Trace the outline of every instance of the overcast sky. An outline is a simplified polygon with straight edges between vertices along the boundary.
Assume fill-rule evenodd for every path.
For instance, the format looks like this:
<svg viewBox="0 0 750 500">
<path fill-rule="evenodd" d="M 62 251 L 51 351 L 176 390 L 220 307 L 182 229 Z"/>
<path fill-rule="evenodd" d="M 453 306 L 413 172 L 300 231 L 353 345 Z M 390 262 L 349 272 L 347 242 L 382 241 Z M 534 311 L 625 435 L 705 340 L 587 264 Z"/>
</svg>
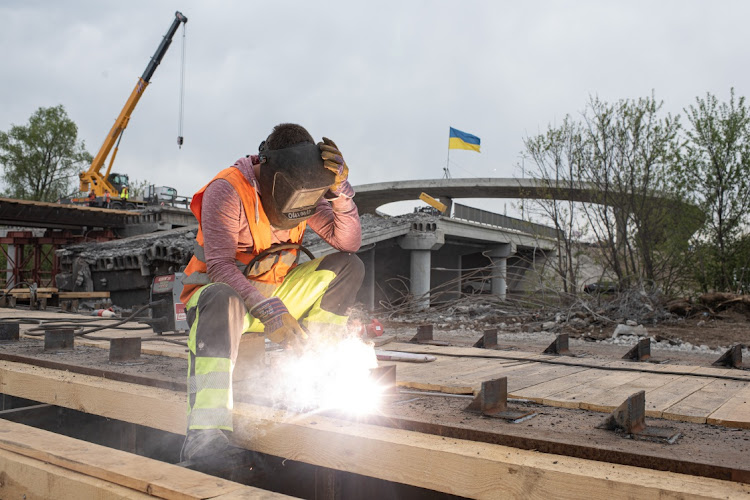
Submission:
<svg viewBox="0 0 750 500">
<path fill-rule="evenodd" d="M 656 95 L 667 111 L 678 113 L 708 91 L 727 100 L 730 87 L 747 96 L 750 1 L 375 1 L 135 1 L 129 2 L 0 0 L 0 42 L 2 66 L 0 82 L 0 131 L 26 122 L 35 109 L 63 104 L 90 153 L 95 154 L 174 17 L 175 9 L 187 16 L 184 148 L 177 148 L 181 29 L 133 114 L 113 168 L 135 179 L 175 187 L 180 194 L 192 195 L 216 173 L 240 157 L 254 152 L 277 122 L 298 122 L 316 138 L 331 137 L 345 154 L 353 185 L 397 180 L 441 178 L 446 164 L 449 126 L 480 136 L 482 153 L 452 149 L 450 170 L 453 177 L 521 177 L 520 158 L 524 137 L 537 134 L 569 114 L 578 116 L 592 94 L 608 101 Z M 464 200 L 467 204 L 502 211 L 503 203 Z"/>
</svg>

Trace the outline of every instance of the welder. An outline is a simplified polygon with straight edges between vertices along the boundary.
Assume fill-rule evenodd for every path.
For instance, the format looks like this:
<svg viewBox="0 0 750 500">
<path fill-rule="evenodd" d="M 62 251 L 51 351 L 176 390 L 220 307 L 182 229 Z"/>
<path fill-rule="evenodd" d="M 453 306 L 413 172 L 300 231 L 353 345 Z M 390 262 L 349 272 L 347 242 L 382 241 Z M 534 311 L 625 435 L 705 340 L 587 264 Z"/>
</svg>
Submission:
<svg viewBox="0 0 750 500">
<path fill-rule="evenodd" d="M 348 180 L 348 167 L 335 143 L 326 137 L 318 144 L 301 125 L 285 123 L 276 126 L 260 147 L 257 155 L 248 155 L 220 172 L 192 198 L 191 209 L 199 223 L 193 255 L 185 271 L 181 301 L 185 304 L 189 326 L 188 425 L 181 460 L 200 460 L 219 455 L 228 449 L 232 426 L 232 374 L 242 333 L 263 331 L 268 339 L 290 349 L 303 347 L 307 337 L 321 331 L 344 330 L 347 322 L 347 309 L 353 304 L 364 275 L 364 263 L 354 254 L 361 245 L 361 229 L 357 208 L 353 201 L 354 191 Z M 298 264 L 305 227 L 311 228 L 338 252 Z"/>
</svg>

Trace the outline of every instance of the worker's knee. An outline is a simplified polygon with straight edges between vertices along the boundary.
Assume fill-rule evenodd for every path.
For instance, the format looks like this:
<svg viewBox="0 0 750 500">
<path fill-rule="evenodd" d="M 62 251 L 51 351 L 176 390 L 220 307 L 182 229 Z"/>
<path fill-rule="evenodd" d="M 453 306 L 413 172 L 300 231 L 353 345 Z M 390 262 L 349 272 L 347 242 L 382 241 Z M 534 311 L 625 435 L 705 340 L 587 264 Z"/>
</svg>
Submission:
<svg viewBox="0 0 750 500">
<path fill-rule="evenodd" d="M 331 270 L 336 276 L 335 281 L 351 284 L 354 289 L 358 290 L 364 278 L 365 270 L 362 260 L 354 253 L 338 252 L 324 257 L 318 267 L 318 270 Z"/>
<path fill-rule="evenodd" d="M 328 270 L 334 273 L 335 277 L 329 284 L 321 300 L 320 307 L 324 310 L 341 316 L 345 315 L 347 310 L 355 301 L 363 280 L 365 271 L 363 262 L 355 254 L 347 253 L 336 253 L 323 258 L 317 270 Z"/>
<path fill-rule="evenodd" d="M 188 319 L 191 324 L 197 316 L 203 319 L 217 317 L 230 323 L 235 322 L 242 322 L 246 311 L 244 301 L 239 293 L 230 286 L 223 283 L 215 283 L 206 286 L 200 293 L 197 302 L 196 307 L 188 311 Z"/>
<path fill-rule="evenodd" d="M 224 283 L 213 283 L 206 286 L 204 290 L 202 290 L 198 302 L 198 306 L 210 304 L 239 301 L 242 302 L 242 299 L 239 293 L 230 286 Z"/>
</svg>

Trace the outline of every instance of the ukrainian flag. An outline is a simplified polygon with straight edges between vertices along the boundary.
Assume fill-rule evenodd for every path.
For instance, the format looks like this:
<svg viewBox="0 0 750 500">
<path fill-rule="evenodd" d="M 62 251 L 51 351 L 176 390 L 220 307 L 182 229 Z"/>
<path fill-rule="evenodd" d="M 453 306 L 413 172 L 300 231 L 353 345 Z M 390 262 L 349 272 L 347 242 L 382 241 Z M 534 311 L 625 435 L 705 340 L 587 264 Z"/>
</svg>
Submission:
<svg viewBox="0 0 750 500">
<path fill-rule="evenodd" d="M 475 136 L 450 127 L 449 138 L 449 149 L 465 149 L 480 152 L 480 139 Z"/>
</svg>

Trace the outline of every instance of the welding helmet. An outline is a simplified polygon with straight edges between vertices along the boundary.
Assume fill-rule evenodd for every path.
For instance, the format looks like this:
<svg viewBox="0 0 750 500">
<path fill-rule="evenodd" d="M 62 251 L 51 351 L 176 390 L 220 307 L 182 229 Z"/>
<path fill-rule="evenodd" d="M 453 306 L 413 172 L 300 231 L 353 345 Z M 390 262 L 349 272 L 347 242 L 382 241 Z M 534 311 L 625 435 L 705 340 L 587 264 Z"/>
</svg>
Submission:
<svg viewBox="0 0 750 500">
<path fill-rule="evenodd" d="M 261 166 L 259 180 L 262 206 L 272 226 L 278 229 L 292 229 L 315 213 L 317 203 L 335 181 L 335 174 L 324 167 L 320 149 L 316 144 L 300 143 L 286 148 L 275 150 L 268 150 L 264 140 L 259 147 L 259 154 Z"/>
</svg>

